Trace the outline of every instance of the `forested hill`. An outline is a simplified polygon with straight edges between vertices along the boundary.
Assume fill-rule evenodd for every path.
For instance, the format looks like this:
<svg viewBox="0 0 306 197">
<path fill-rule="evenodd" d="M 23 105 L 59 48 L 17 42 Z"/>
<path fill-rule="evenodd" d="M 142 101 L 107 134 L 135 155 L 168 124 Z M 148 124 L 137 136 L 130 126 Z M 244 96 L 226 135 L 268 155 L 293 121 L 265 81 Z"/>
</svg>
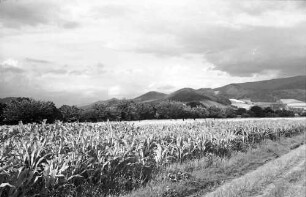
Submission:
<svg viewBox="0 0 306 197">
<path fill-rule="evenodd" d="M 248 98 L 253 101 L 270 102 L 276 101 L 280 99 L 295 99 L 303 101 L 306 101 L 306 76 L 295 76 L 297 77 L 281 78 L 275 79 L 262 81 L 252 82 L 243 83 L 231 84 L 215 89 L 219 94 L 228 98 L 234 98 L 239 99 Z"/>
</svg>

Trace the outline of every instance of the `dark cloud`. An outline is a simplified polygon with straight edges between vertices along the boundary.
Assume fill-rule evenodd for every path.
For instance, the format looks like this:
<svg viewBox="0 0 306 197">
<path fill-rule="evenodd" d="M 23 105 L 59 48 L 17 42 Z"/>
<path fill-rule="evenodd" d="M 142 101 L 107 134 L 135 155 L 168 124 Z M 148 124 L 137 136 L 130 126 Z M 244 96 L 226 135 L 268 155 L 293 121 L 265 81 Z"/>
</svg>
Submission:
<svg viewBox="0 0 306 197">
<path fill-rule="evenodd" d="M 96 76 L 98 75 L 99 77 L 102 73 L 103 74 L 107 72 L 105 68 L 105 65 L 101 63 L 98 63 L 93 66 L 89 66 L 84 68 L 85 69 L 80 69 L 72 70 L 68 72 L 70 76 L 71 75 L 81 75 Z"/>
<path fill-rule="evenodd" d="M 84 70 L 72 70 L 74 71 L 70 71 L 69 74 L 72 75 L 80 75 L 84 74 Z"/>
<path fill-rule="evenodd" d="M 70 22 L 66 22 L 63 24 L 63 28 L 68 29 L 74 29 L 79 27 L 80 25 L 80 23 L 73 21 L 68 21 Z"/>
<path fill-rule="evenodd" d="M 237 31 L 234 36 L 230 32 L 228 36 L 229 40 L 223 41 L 228 43 L 228 47 L 222 47 L 214 45 L 216 47 L 214 52 L 204 53 L 205 58 L 213 64 L 216 70 L 222 70 L 234 76 L 250 76 L 254 74 L 263 73 L 270 70 L 278 71 L 281 76 L 299 75 L 301 71 L 306 65 L 306 39 L 304 39 L 305 28 L 297 27 L 293 28 L 289 28 L 255 27 L 257 28 L 252 28 L 247 32 L 241 32 Z"/>
<path fill-rule="evenodd" d="M 46 64 L 50 64 L 53 62 L 46 60 L 37 59 L 29 58 L 25 58 L 25 61 L 28 62 L 33 63 Z"/>
<path fill-rule="evenodd" d="M 202 55 L 205 59 L 213 65 L 214 69 L 226 72 L 233 76 L 251 76 L 255 74 L 264 73 L 270 70 L 276 71 L 281 75 L 298 75 L 306 65 L 305 61 L 306 53 L 306 15 L 299 9 L 305 9 L 305 1 L 271 1 L 267 0 L 255 1 L 240 1 L 236 0 L 226 4 L 225 13 L 220 13 L 220 16 L 227 16 L 228 19 L 224 18 L 216 23 L 195 17 L 191 23 L 178 22 L 172 24 L 161 21 L 155 26 L 156 28 L 147 27 L 149 34 L 151 29 L 155 32 L 159 32 L 158 36 L 168 37 L 172 39 L 168 42 L 142 43 L 135 51 L 142 53 L 149 53 L 158 56 L 182 56 L 190 54 Z M 175 40 L 176 44 L 173 44 L 172 40 Z"/>
<path fill-rule="evenodd" d="M 105 68 L 105 65 L 101 63 L 97 63 L 94 68 L 90 68 L 86 71 L 88 72 L 92 72 L 95 76 L 96 74 L 98 75 L 103 74 L 107 72 Z"/>
<path fill-rule="evenodd" d="M 298 75 L 306 65 L 305 61 L 306 55 L 306 39 L 305 35 L 306 29 L 306 22 L 298 25 L 290 27 L 285 27 L 245 26 L 241 28 L 236 28 L 213 25 L 204 28 L 198 27 L 195 29 L 191 28 L 177 29 L 174 28 L 171 33 L 176 36 L 178 43 L 178 47 L 168 46 L 162 42 L 160 45 L 145 45 L 143 48 L 137 49 L 137 52 L 146 53 L 152 53 L 158 56 L 181 56 L 187 54 L 195 54 L 202 55 L 208 61 L 213 64 L 214 69 L 224 71 L 233 76 L 250 76 L 270 70 L 278 71 L 280 75 L 289 75 L 287 74 Z"/>
<path fill-rule="evenodd" d="M 255 16 L 259 16 L 272 10 L 274 11 L 287 9 L 286 8 L 289 6 L 293 7 L 296 9 L 300 9 L 306 5 L 304 0 L 257 0 L 245 1 L 236 0 L 232 1 L 229 7 L 230 10 L 233 14 L 238 13 L 245 13 L 249 15 Z"/>
<path fill-rule="evenodd" d="M 0 68 L 1 74 L 8 74 L 6 73 L 17 74 L 23 73 L 26 71 L 18 67 L 16 67 L 12 65 L 5 63 L 0 63 Z"/>
<path fill-rule="evenodd" d="M 24 70 L 16 67 L 5 67 L 7 68 L 0 68 L 1 72 L 6 73 L 10 73 L 17 74 L 25 72 Z M 0 66 L 1 67 L 1 64 Z"/>
<path fill-rule="evenodd" d="M 105 65 L 101 63 L 97 63 L 96 66 L 97 68 L 101 69 L 105 67 Z"/>
<path fill-rule="evenodd" d="M 47 1 L 3 1 L 0 6 L 0 21 L 4 26 L 9 27 L 18 28 L 25 25 L 32 26 L 36 26 L 42 24 L 47 24 L 58 18 L 59 10 L 60 12 L 60 7 Z"/>
<path fill-rule="evenodd" d="M 46 70 L 45 74 L 50 74 L 61 75 L 69 73 L 68 72 L 68 70 L 64 69 L 52 69 L 47 71 Z"/>
<path fill-rule="evenodd" d="M 67 20 L 62 16 L 67 15 L 67 11 L 63 10 L 60 3 L 49 1 L 41 1 L 29 0 L 25 1 L 19 0 L 14 0 L 16 1 L 10 0 L 12 1 L 5 1 L 0 4 L 0 24 L 6 27 L 13 28 L 19 28 L 23 26 L 34 26 L 51 24 L 52 25 L 57 25 L 63 28 L 68 29 L 73 29 L 79 27 L 80 23 L 73 21 Z"/>
</svg>

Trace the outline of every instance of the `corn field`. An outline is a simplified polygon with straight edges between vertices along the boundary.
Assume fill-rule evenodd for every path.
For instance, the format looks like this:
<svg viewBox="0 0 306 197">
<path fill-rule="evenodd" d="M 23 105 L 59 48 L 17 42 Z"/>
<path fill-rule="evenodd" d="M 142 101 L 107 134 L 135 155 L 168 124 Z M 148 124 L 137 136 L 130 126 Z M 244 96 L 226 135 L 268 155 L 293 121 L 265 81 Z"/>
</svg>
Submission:
<svg viewBox="0 0 306 197">
<path fill-rule="evenodd" d="M 64 123 L 58 122 L 54 124 L 21 124 L 14 126 L 0 126 L 0 197 L 43 196 L 105 196 L 111 194 L 118 194 L 132 190 L 146 184 L 158 170 L 172 163 L 182 163 L 188 160 L 198 159 L 212 155 L 223 157 L 230 157 L 233 151 L 241 151 L 244 147 L 248 147 L 267 139 L 276 140 L 282 137 L 288 137 L 305 132 L 305 119 L 291 119 L 272 119 L 228 120 L 209 120 L 164 122 L 144 123 L 140 124 L 124 122 L 87 123 Z"/>
</svg>

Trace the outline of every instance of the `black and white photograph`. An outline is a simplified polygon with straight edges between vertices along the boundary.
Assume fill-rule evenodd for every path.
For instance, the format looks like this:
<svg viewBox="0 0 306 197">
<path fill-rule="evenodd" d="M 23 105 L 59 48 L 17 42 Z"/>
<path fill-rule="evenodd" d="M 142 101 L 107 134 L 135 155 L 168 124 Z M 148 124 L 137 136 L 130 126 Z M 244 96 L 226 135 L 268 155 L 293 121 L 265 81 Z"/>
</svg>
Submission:
<svg viewBox="0 0 306 197">
<path fill-rule="evenodd" d="M 306 196 L 306 0 L 0 0 L 0 197 L 302 197 Z"/>
</svg>

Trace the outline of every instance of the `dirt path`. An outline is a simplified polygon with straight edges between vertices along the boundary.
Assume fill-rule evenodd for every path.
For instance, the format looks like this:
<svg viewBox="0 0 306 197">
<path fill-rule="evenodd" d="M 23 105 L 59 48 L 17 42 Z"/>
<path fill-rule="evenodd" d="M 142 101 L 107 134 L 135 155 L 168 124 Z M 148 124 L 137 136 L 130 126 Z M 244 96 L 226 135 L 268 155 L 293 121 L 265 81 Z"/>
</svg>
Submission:
<svg viewBox="0 0 306 197">
<path fill-rule="evenodd" d="M 222 186 L 213 192 L 204 196 L 213 197 L 255 197 L 302 197 L 306 196 L 306 179 L 305 175 L 306 171 L 306 146 L 304 145 L 296 149 L 281 157 L 262 166 L 257 169 Z"/>
<path fill-rule="evenodd" d="M 293 197 L 302 197 L 306 196 L 305 173 L 305 158 L 302 159 L 297 161 L 294 165 L 290 166 L 291 168 L 286 169 L 285 171 L 273 180 L 273 182 L 269 184 L 261 191 L 259 195 L 253 196 L 256 197 L 268 197 L 277 196 L 282 197 L 280 196 Z"/>
</svg>

